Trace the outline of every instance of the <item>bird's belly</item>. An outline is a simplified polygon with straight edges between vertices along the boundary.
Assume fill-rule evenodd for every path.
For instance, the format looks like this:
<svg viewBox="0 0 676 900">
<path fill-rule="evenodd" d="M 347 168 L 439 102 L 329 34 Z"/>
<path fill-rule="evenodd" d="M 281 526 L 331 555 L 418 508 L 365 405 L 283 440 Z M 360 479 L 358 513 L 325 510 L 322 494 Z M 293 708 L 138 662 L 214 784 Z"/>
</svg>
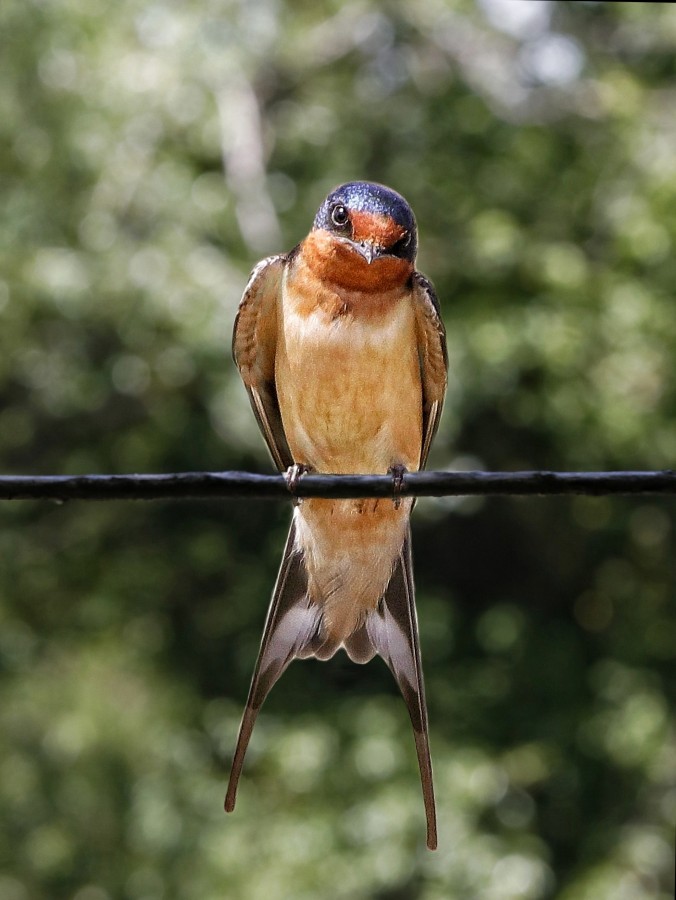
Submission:
<svg viewBox="0 0 676 900">
<path fill-rule="evenodd" d="M 275 367 L 277 395 L 285 433 L 294 461 L 328 473 L 385 473 L 392 465 L 402 465 L 411 470 L 419 469 L 422 440 L 422 389 L 413 309 L 403 294 L 379 315 L 363 314 L 359 308 L 344 316 L 329 315 L 324 308 L 301 312 L 291 293 L 286 294 L 280 322 Z M 338 644 L 351 635 L 383 595 L 404 540 L 412 502 L 406 498 L 398 507 L 390 500 L 312 500 L 306 500 L 294 510 L 298 548 L 303 553 L 308 574 L 309 599 L 323 607 L 324 630 Z"/>
<path fill-rule="evenodd" d="M 280 408 L 286 436 L 295 461 L 309 465 L 318 471 L 338 473 L 357 473 L 386 472 L 391 465 L 404 465 L 413 471 L 419 467 L 422 433 L 422 401 L 418 357 L 412 316 L 400 315 L 393 321 L 388 320 L 380 326 L 353 320 L 346 322 L 294 322 L 292 317 L 286 316 L 285 339 L 277 357 L 276 380 Z"/>
<path fill-rule="evenodd" d="M 366 614 L 375 609 L 389 582 L 395 562 L 404 542 L 412 501 L 406 497 L 398 507 L 389 499 L 338 500 L 307 499 L 294 509 L 297 547 L 303 554 L 308 577 L 308 596 L 311 601 L 323 607 L 324 633 L 338 645 L 349 637 L 363 622 Z"/>
</svg>

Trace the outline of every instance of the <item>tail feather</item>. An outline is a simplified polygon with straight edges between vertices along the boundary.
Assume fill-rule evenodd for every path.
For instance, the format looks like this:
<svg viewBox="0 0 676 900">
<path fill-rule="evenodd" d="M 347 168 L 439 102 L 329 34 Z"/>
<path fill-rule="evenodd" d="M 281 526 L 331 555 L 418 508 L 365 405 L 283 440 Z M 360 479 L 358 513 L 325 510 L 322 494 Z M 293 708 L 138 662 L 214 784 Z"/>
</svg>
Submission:
<svg viewBox="0 0 676 900">
<path fill-rule="evenodd" d="M 292 522 L 267 617 L 260 649 L 240 727 L 224 805 L 227 812 L 231 812 L 235 805 L 237 788 L 246 752 L 258 713 L 269 691 L 295 657 L 304 654 L 304 650 L 316 639 L 321 620 L 319 608 L 309 602 L 307 594 L 307 575 L 301 552 L 295 548 L 295 527 Z"/>
<path fill-rule="evenodd" d="M 344 641 L 344 648 L 350 659 L 354 662 L 361 664 L 369 662 L 376 654 L 376 650 L 368 634 L 366 623 L 364 623 Z"/>
<path fill-rule="evenodd" d="M 396 679 L 408 709 L 413 728 L 427 822 L 427 845 L 431 850 L 437 847 L 436 813 L 430 752 L 427 713 L 421 662 L 412 570 L 410 527 L 391 578 L 380 605 L 366 618 L 366 629 L 370 640 L 377 653 L 384 659 Z"/>
<path fill-rule="evenodd" d="M 376 653 L 384 659 L 396 679 L 408 709 L 413 728 L 427 822 L 427 845 L 431 850 L 437 847 L 437 828 L 425 698 L 413 585 L 410 532 L 409 528 L 386 591 L 376 609 L 367 615 L 365 622 L 344 641 L 344 648 L 354 662 L 368 662 Z M 225 811 L 231 812 L 235 805 L 237 788 L 246 752 L 258 713 L 268 693 L 293 659 L 312 656 L 327 660 L 339 646 L 322 634 L 322 609 L 309 599 L 307 573 L 302 551 L 297 548 L 295 526 L 292 522 L 269 610 L 259 653 L 239 732 L 225 800 Z"/>
</svg>

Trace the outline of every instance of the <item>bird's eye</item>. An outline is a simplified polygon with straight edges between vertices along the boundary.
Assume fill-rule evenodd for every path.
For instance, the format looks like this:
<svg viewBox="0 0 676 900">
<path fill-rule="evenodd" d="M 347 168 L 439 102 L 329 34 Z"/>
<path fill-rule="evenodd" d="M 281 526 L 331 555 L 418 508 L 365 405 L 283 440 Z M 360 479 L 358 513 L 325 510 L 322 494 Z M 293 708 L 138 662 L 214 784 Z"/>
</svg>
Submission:
<svg viewBox="0 0 676 900">
<path fill-rule="evenodd" d="M 348 211 L 345 206 L 338 204 L 331 210 L 331 219 L 334 225 L 341 227 L 345 226 L 349 220 L 349 216 Z"/>
<path fill-rule="evenodd" d="M 399 241 L 398 244 L 401 248 L 405 249 L 410 245 L 412 236 L 410 231 L 407 231 Z"/>
</svg>

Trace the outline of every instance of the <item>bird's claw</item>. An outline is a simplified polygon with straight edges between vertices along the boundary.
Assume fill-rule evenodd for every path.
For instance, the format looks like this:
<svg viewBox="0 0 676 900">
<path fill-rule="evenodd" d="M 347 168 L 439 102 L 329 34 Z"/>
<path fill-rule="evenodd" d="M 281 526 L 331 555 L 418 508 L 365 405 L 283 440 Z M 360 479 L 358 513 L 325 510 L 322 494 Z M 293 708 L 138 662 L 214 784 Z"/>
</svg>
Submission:
<svg viewBox="0 0 676 900">
<path fill-rule="evenodd" d="M 288 489 L 291 494 L 295 495 L 297 490 L 298 485 L 302 477 L 312 469 L 309 465 L 294 463 L 293 465 L 289 466 L 283 474 Z M 296 498 L 297 503 L 301 502 L 301 498 Z"/>
<path fill-rule="evenodd" d="M 399 464 L 391 466 L 388 470 L 388 473 L 392 476 L 393 486 L 392 485 L 393 495 L 393 503 L 395 509 L 399 509 L 401 502 L 401 494 L 405 486 L 404 483 L 404 476 L 408 470 L 404 465 Z"/>
</svg>

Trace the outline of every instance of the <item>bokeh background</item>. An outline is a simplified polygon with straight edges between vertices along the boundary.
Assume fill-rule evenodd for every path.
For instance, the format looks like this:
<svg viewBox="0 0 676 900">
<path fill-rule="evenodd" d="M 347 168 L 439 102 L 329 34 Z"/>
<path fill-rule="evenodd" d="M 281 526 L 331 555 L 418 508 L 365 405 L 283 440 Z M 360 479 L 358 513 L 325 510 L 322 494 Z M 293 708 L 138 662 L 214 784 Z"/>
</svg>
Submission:
<svg viewBox="0 0 676 900">
<path fill-rule="evenodd" d="M 656 469 L 676 465 L 676 6 L 647 3 L 437 0 L 238 0 L 4 0 L 0 6 L 0 470 L 27 474 L 272 468 L 229 355 L 233 316 L 250 268 L 264 254 L 290 248 L 304 235 L 324 194 L 338 182 L 358 178 L 378 179 L 405 193 L 417 213 L 421 236 L 420 268 L 436 282 L 447 326 L 451 366 L 447 406 L 430 465 L 434 468 Z M 674 502 L 646 497 L 429 500 L 415 508 L 414 547 L 440 821 L 440 850 L 426 852 L 418 775 L 407 712 L 383 663 L 356 667 L 345 658 L 294 664 L 272 693 L 256 728 L 234 815 L 221 811 L 228 766 L 290 514 L 288 505 L 269 502 L 5 503 L 0 510 L 0 897 L 4 900 L 189 900 L 280 898 L 654 900 L 672 897 L 676 810 Z"/>
</svg>

